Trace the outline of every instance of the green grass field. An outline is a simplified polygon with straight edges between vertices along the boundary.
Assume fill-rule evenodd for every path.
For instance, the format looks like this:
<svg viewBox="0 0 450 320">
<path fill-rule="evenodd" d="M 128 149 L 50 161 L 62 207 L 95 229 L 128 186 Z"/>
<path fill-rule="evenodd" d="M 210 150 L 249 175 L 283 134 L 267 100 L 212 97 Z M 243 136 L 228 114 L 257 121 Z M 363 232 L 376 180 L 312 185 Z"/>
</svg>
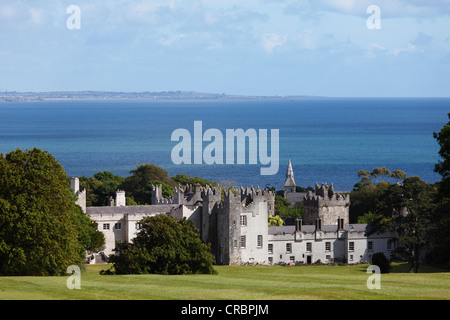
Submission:
<svg viewBox="0 0 450 320">
<path fill-rule="evenodd" d="M 0 277 L 0 299 L 40 299 L 81 299 L 85 300 L 98 299 L 106 300 L 139 299 L 161 299 L 206 300 L 229 299 L 242 300 L 303 299 L 409 299 L 450 299 L 450 273 L 424 266 L 421 270 L 425 273 L 413 274 L 407 273 L 406 264 L 395 264 L 391 273 L 381 275 L 381 289 L 369 290 L 366 285 L 369 275 L 366 271 L 368 265 L 346 266 L 302 266 L 294 267 L 272 266 L 216 266 L 217 275 L 196 275 L 174 276 L 150 275 L 100 275 L 99 271 L 108 267 L 99 265 L 87 266 L 85 271 L 81 274 L 81 289 L 69 290 L 66 285 L 68 277 Z"/>
</svg>

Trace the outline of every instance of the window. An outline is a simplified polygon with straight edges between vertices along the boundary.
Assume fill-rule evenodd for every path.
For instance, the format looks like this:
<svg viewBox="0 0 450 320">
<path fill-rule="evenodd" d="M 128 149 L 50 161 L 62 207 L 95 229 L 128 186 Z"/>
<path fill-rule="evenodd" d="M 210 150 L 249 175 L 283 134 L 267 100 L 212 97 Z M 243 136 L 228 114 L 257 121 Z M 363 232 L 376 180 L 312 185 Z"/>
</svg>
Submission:
<svg viewBox="0 0 450 320">
<path fill-rule="evenodd" d="M 137 229 L 135 230 L 140 230 L 142 226 L 141 225 L 140 223 L 136 223 L 135 228 Z"/>
<path fill-rule="evenodd" d="M 387 250 L 392 250 L 392 240 L 388 240 L 387 245 Z"/>
<path fill-rule="evenodd" d="M 269 254 L 273 254 L 273 244 L 268 244 L 268 252 Z"/>
<path fill-rule="evenodd" d="M 292 251 L 292 244 L 291 243 L 287 243 L 286 246 L 286 253 L 291 253 Z"/>
<path fill-rule="evenodd" d="M 326 255 L 326 260 L 329 261 L 331 260 L 331 256 L 330 255 Z"/>
<path fill-rule="evenodd" d="M 240 239 L 240 248 L 245 248 L 246 246 L 246 236 L 241 236 Z"/>
<path fill-rule="evenodd" d="M 110 228 L 110 224 L 108 223 L 104 223 L 103 226 L 103 230 L 109 230 Z"/>
<path fill-rule="evenodd" d="M 373 242 L 372 241 L 368 241 L 368 250 L 371 251 L 373 250 Z"/>
<path fill-rule="evenodd" d="M 349 242 L 348 250 L 350 251 L 354 251 L 354 242 Z"/>
<path fill-rule="evenodd" d="M 270 257 L 268 258 L 269 264 L 273 264 L 273 257 Z"/>
<path fill-rule="evenodd" d="M 295 256 L 290 256 L 290 262 L 295 263 Z"/>
<path fill-rule="evenodd" d="M 312 245 L 309 241 L 307 244 L 306 242 L 306 250 L 307 252 L 311 252 L 312 250 Z"/>
<path fill-rule="evenodd" d="M 236 247 L 237 249 L 237 240 L 234 240 L 233 244 L 235 249 Z"/>
<path fill-rule="evenodd" d="M 240 225 L 242 226 L 246 226 L 247 224 L 247 216 L 243 215 L 241 216 L 240 217 Z"/>
<path fill-rule="evenodd" d="M 331 242 L 325 242 L 325 250 L 327 251 L 331 251 Z"/>
<path fill-rule="evenodd" d="M 258 235 L 257 238 L 257 246 L 258 248 L 262 248 L 263 244 L 263 237 L 262 235 Z"/>
<path fill-rule="evenodd" d="M 350 255 L 349 258 L 350 261 L 353 261 L 353 255 Z"/>
<path fill-rule="evenodd" d="M 115 223 L 114 228 L 116 230 L 121 230 L 121 223 Z"/>
</svg>

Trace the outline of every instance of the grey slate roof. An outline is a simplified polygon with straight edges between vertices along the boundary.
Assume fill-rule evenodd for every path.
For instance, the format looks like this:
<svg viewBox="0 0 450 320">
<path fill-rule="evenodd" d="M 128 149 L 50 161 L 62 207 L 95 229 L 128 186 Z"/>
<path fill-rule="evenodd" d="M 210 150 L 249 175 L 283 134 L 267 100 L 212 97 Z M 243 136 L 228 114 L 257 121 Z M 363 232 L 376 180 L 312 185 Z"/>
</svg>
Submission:
<svg viewBox="0 0 450 320">
<path fill-rule="evenodd" d="M 287 234 L 291 234 L 295 233 L 295 226 L 291 225 L 285 226 L 272 226 L 268 228 L 268 232 L 272 235 Z M 368 231 L 368 224 L 349 224 L 344 226 L 344 231 L 350 231 L 363 232 Z M 337 232 L 337 225 L 322 225 L 322 231 L 327 232 Z M 315 225 L 302 225 L 302 232 L 307 233 L 311 233 L 315 232 Z"/>
<path fill-rule="evenodd" d="M 152 205 L 130 206 L 109 206 L 87 207 L 85 212 L 90 215 L 109 214 L 149 214 L 166 213 L 170 212 L 174 208 L 180 206 L 177 204 L 163 204 L 159 205 Z"/>
</svg>

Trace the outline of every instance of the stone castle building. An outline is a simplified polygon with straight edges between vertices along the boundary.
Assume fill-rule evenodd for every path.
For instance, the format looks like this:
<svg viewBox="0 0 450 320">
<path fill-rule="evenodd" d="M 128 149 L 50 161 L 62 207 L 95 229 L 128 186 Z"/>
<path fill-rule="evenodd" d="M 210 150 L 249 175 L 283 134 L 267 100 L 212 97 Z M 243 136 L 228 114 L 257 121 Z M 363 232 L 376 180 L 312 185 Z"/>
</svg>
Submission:
<svg viewBox="0 0 450 320">
<path fill-rule="evenodd" d="M 202 241 L 209 244 L 218 264 L 237 265 L 242 264 L 313 263 L 319 260 L 323 263 L 330 263 L 336 261 L 345 261 L 352 263 L 370 261 L 373 253 L 382 252 L 389 258 L 394 246 L 391 234 L 385 234 L 367 236 L 368 224 L 349 224 L 349 195 L 334 194 L 333 187 L 316 185 L 316 192 L 304 194 L 302 200 L 305 207 L 304 219 L 296 219 L 294 225 L 268 227 L 268 217 L 275 214 L 275 193 L 266 189 L 241 187 L 240 190 L 222 190 L 217 187 L 193 185 L 176 187 L 174 196 L 167 198 L 162 197 L 162 186 L 153 186 L 151 205 L 127 206 L 125 202 L 125 192 L 118 189 L 115 200 L 110 206 L 94 207 L 86 207 L 86 193 L 79 190 L 78 178 L 72 178 L 71 185 L 78 197 L 77 203 L 92 220 L 98 223 L 99 230 L 105 235 L 106 245 L 105 251 L 95 256 L 89 263 L 102 262 L 101 257 L 112 253 L 117 241 L 132 242 L 139 229 L 139 223 L 142 218 L 159 214 L 170 215 L 177 219 L 186 218 L 192 220 L 199 231 Z M 294 184 L 285 194 L 295 192 L 295 184 L 291 163 L 289 161 L 288 170 Z"/>
</svg>

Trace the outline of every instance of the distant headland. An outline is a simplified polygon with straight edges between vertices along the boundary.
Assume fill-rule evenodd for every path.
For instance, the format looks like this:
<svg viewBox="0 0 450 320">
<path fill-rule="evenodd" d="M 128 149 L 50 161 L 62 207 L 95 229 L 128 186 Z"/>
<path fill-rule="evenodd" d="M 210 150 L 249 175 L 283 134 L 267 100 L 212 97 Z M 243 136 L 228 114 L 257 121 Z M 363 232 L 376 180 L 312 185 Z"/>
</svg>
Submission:
<svg viewBox="0 0 450 320">
<path fill-rule="evenodd" d="M 262 96 L 240 95 L 235 95 L 211 93 L 205 93 L 193 91 L 166 91 L 152 92 L 148 91 L 140 92 L 122 92 L 100 91 L 63 91 L 41 92 L 25 92 L 7 91 L 5 92 L 0 92 L 0 102 L 17 101 L 31 101 L 86 100 L 124 100 L 131 99 L 135 100 L 140 99 L 145 100 L 150 99 L 293 99 L 304 99 L 309 98 L 320 99 L 325 97 L 307 96 Z"/>
</svg>

